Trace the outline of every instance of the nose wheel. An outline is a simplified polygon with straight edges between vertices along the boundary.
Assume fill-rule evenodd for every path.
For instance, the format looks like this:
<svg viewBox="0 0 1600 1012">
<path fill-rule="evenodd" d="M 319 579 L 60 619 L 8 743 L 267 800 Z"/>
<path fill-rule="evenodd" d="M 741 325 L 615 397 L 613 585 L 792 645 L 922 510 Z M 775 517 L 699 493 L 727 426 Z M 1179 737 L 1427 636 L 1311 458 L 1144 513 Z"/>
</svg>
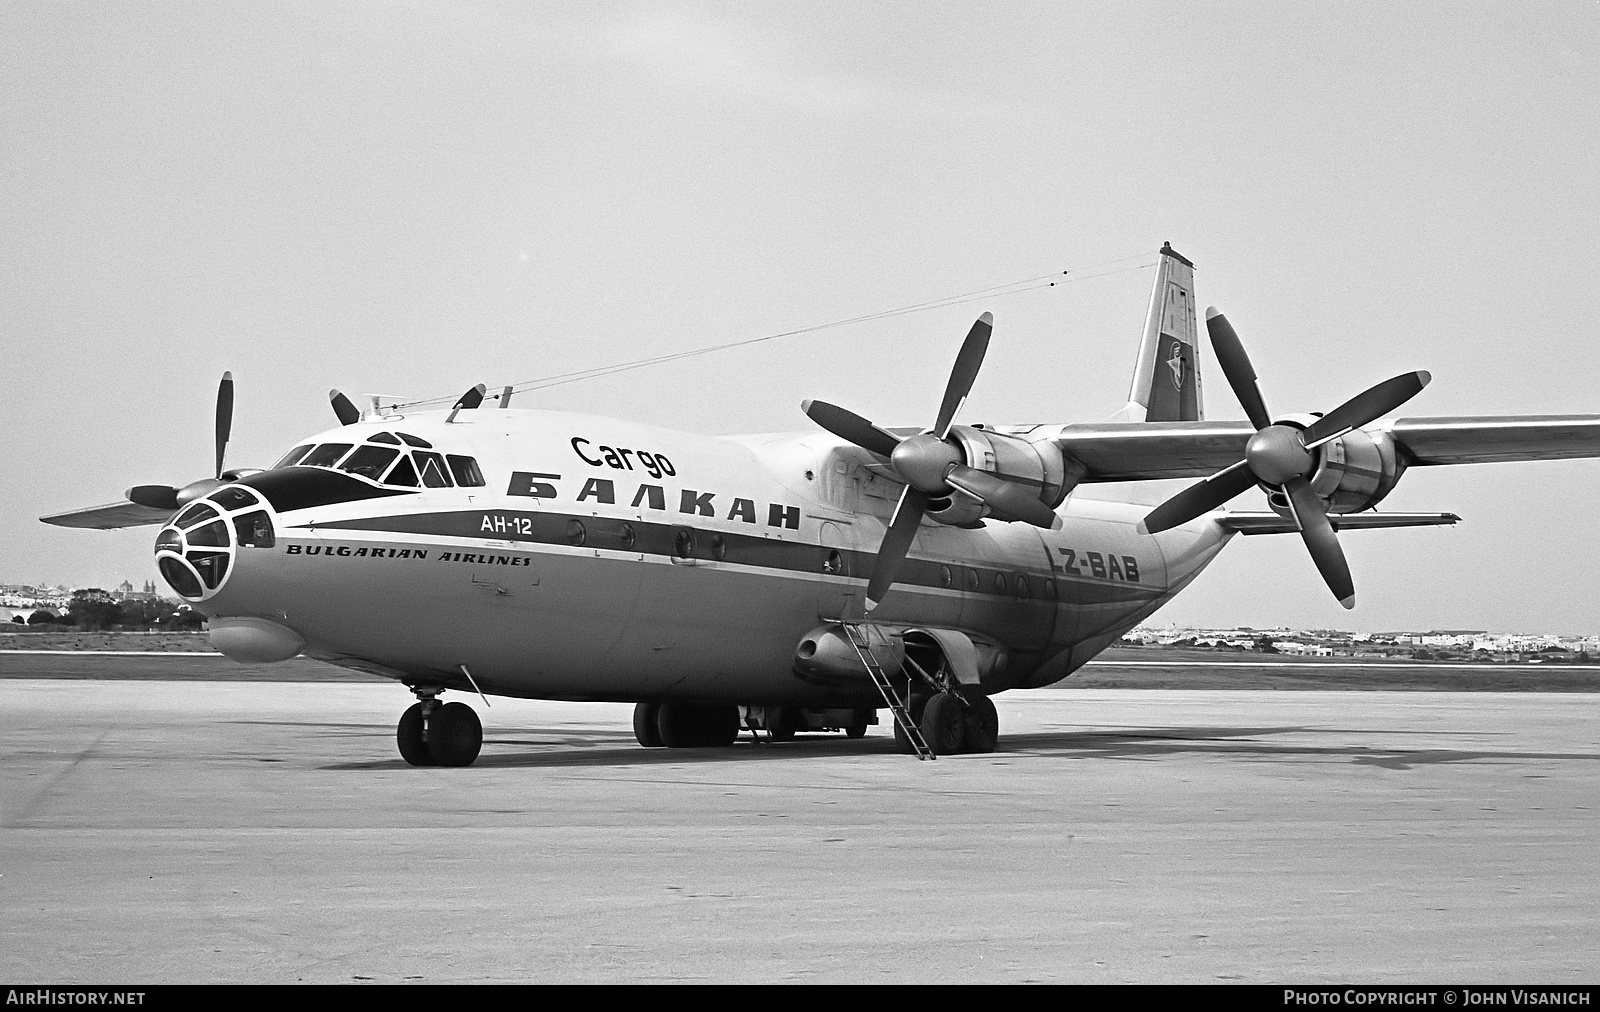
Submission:
<svg viewBox="0 0 1600 1012">
<path fill-rule="evenodd" d="M 482 724 L 471 706 L 458 702 L 440 703 L 437 697 L 440 689 L 413 689 L 419 700 L 405 711 L 398 722 L 396 735 L 398 750 L 407 763 L 414 766 L 470 766 L 480 754 L 482 742 Z"/>
</svg>

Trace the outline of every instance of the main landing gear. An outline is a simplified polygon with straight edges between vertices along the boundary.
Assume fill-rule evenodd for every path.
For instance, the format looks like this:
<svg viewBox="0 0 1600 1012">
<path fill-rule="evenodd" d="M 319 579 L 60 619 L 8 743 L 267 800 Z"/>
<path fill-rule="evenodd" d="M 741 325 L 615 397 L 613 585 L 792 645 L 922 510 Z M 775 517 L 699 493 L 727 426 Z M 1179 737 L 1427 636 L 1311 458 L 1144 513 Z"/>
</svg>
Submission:
<svg viewBox="0 0 1600 1012">
<path fill-rule="evenodd" d="M 931 694 L 924 692 L 912 692 L 907 709 L 934 755 L 973 754 L 993 753 L 996 749 L 999 735 L 997 710 L 989 697 L 974 693 L 970 695 L 946 691 Z M 893 727 L 896 745 L 904 754 L 916 754 L 916 748 L 897 721 Z"/>
<path fill-rule="evenodd" d="M 735 705 L 700 704 L 669 702 L 669 703 L 636 703 L 633 720 L 635 736 L 639 744 L 648 748 L 731 747 L 741 730 L 739 708 Z"/>
<path fill-rule="evenodd" d="M 482 742 L 482 724 L 471 706 L 458 702 L 440 703 L 437 697 L 442 690 L 412 687 L 419 701 L 406 710 L 399 720 L 397 731 L 398 750 L 407 763 L 414 766 L 467 766 L 472 764 L 480 753 Z"/>
</svg>

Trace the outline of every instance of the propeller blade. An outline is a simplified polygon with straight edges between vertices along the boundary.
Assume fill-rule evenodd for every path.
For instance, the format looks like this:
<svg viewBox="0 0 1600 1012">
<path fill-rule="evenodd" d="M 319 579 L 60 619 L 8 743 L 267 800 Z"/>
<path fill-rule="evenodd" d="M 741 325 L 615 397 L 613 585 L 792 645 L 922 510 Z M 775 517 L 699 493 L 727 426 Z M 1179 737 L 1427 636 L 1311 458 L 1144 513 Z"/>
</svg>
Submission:
<svg viewBox="0 0 1600 1012">
<path fill-rule="evenodd" d="M 1140 532 L 1146 534 L 1158 533 L 1180 525 L 1221 506 L 1257 482 L 1246 461 L 1241 461 L 1175 494 L 1147 515 L 1138 526 Z"/>
<path fill-rule="evenodd" d="M 1342 607 L 1351 610 L 1354 606 L 1355 589 L 1346 558 L 1320 500 L 1303 477 L 1291 478 L 1283 487 L 1296 520 L 1301 529 L 1301 536 L 1319 571 Z"/>
<path fill-rule="evenodd" d="M 1219 365 L 1252 424 L 1259 430 L 1271 424 L 1271 417 L 1259 388 L 1256 375 L 1241 341 L 1224 315 L 1214 307 L 1207 307 L 1206 324 Z"/>
<path fill-rule="evenodd" d="M 867 589 L 866 612 L 874 610 L 890 589 L 899 566 L 907 555 L 930 499 L 928 494 L 907 485 L 904 490 L 875 560 Z"/>
<path fill-rule="evenodd" d="M 330 389 L 329 398 L 336 416 L 342 425 L 350 425 L 359 421 L 361 417 L 360 412 L 350 400 L 337 389 Z"/>
<path fill-rule="evenodd" d="M 1425 370 L 1399 375 L 1374 386 L 1327 413 L 1304 430 L 1302 438 L 1310 449 L 1348 431 L 1365 425 L 1395 410 L 1422 390 L 1431 381 L 1431 374 Z"/>
<path fill-rule="evenodd" d="M 225 371 L 218 388 L 215 422 L 215 476 L 220 478 L 222 474 L 226 448 L 231 432 L 234 396 L 234 384 L 230 371 Z"/>
<path fill-rule="evenodd" d="M 129 501 L 148 508 L 171 511 L 175 511 L 179 507 L 178 490 L 170 486 L 162 485 L 138 485 L 127 490 L 125 496 Z"/>
<path fill-rule="evenodd" d="M 975 322 L 965 340 L 953 367 L 932 433 L 941 439 L 945 438 L 957 412 L 968 395 L 983 361 L 992 331 L 993 315 L 985 311 Z"/>
<path fill-rule="evenodd" d="M 801 406 L 804 413 L 824 429 L 864 449 L 884 457 L 889 457 L 900 439 L 853 412 L 826 402 L 815 400 L 804 400 Z"/>
<path fill-rule="evenodd" d="M 1058 516 L 1041 501 L 1027 487 L 1011 482 L 987 472 L 958 464 L 945 476 L 948 483 L 969 493 L 982 501 L 1003 518 L 1019 520 L 1044 529 L 1055 529 L 1061 525 Z"/>
<path fill-rule="evenodd" d="M 480 406 L 487 392 L 486 385 L 480 383 L 467 391 L 453 405 L 454 409 L 475 409 Z"/>
</svg>

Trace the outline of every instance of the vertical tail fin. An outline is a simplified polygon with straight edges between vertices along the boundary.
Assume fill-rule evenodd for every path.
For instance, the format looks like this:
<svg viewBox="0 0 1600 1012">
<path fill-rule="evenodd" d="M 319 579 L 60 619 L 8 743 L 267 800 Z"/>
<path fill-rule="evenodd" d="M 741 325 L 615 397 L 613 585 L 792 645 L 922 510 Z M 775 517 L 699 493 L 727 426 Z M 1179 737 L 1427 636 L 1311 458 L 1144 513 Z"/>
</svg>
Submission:
<svg viewBox="0 0 1600 1012">
<path fill-rule="evenodd" d="M 1194 292 L 1194 265 L 1166 244 L 1163 245 L 1127 405 L 1114 416 L 1115 420 L 1140 422 L 1202 420 L 1203 412 L 1198 365 L 1197 322 Z"/>
</svg>

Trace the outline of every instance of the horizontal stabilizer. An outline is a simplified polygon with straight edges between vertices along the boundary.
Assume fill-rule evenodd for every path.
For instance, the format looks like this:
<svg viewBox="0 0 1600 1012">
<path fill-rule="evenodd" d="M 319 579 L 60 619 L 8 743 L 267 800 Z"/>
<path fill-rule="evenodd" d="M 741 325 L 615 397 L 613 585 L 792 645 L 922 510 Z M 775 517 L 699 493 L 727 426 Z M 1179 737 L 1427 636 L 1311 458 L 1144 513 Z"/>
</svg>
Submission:
<svg viewBox="0 0 1600 1012">
<path fill-rule="evenodd" d="M 1347 515 L 1329 514 L 1328 519 L 1335 531 L 1450 525 L 1458 523 L 1461 517 L 1452 513 L 1383 513 L 1369 512 Z M 1216 519 L 1223 527 L 1247 535 L 1300 533 L 1293 517 L 1285 517 L 1274 512 L 1231 512 Z"/>
<path fill-rule="evenodd" d="M 40 518 L 42 522 L 63 527 L 107 530 L 164 523 L 174 511 L 149 507 L 125 500 L 120 502 L 53 515 Z"/>
</svg>

